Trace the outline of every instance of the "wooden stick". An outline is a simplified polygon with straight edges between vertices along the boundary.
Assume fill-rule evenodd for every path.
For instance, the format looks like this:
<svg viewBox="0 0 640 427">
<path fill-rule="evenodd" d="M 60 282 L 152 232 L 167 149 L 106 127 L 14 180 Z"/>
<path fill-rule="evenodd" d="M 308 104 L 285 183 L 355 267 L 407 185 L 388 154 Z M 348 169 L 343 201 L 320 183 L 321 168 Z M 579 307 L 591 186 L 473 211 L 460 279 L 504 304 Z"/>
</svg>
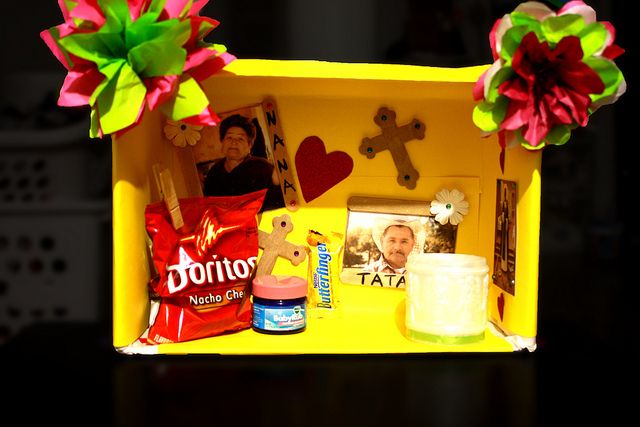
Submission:
<svg viewBox="0 0 640 427">
<path fill-rule="evenodd" d="M 290 211 L 296 211 L 299 207 L 299 203 L 297 190 L 294 185 L 293 163 L 289 160 L 286 145 L 285 139 L 275 100 L 273 97 L 267 97 L 263 100 L 262 107 L 264 112 L 267 125 L 267 129 L 274 157 L 274 166 L 278 174 L 281 188 L 283 195 L 286 207 Z"/>
<path fill-rule="evenodd" d="M 173 226 L 177 230 L 182 227 L 184 223 L 180 208 L 179 202 L 171 174 L 170 170 L 164 167 L 160 164 L 154 164 L 153 169 L 154 175 L 160 196 L 164 201 L 171 218 Z"/>
</svg>

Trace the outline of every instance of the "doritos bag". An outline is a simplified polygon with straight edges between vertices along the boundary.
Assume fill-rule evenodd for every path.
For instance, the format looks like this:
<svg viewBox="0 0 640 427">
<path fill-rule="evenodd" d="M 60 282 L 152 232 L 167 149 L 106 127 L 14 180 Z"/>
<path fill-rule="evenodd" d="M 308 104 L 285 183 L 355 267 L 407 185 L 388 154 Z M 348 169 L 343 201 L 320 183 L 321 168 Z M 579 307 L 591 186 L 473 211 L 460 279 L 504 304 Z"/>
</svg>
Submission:
<svg viewBox="0 0 640 427">
<path fill-rule="evenodd" d="M 149 282 L 150 290 L 160 298 L 159 310 L 149 329 L 147 341 L 153 343 L 180 342 L 218 335 L 228 332 L 249 328 L 251 324 L 250 279 L 258 256 L 258 232 L 256 216 L 262 205 L 266 190 L 263 190 L 239 196 L 185 198 L 178 201 L 185 225 L 178 230 L 174 230 L 168 210 L 163 202 L 148 204 L 145 211 L 146 229 L 152 242 L 153 262 L 158 274 Z"/>
</svg>

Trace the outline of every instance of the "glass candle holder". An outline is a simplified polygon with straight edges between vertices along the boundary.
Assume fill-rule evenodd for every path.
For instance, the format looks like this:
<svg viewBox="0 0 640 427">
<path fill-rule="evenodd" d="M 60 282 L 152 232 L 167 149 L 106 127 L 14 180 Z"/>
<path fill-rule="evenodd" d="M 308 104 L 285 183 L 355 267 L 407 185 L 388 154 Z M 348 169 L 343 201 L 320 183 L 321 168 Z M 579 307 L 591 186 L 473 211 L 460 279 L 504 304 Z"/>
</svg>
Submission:
<svg viewBox="0 0 640 427">
<path fill-rule="evenodd" d="M 488 320 L 487 315 L 488 277 L 489 268 L 484 257 L 464 254 L 436 253 L 411 254 L 407 260 L 406 307 L 406 315 L 405 320 L 407 337 L 415 341 L 449 344 L 465 344 L 483 340 Z"/>
</svg>

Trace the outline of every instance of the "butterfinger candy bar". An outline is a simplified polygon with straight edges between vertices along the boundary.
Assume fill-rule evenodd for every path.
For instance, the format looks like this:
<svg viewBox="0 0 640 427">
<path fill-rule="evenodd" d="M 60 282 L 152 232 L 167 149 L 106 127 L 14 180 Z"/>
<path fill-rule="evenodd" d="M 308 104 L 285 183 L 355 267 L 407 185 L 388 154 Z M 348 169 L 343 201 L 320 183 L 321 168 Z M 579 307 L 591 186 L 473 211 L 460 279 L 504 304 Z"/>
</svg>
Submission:
<svg viewBox="0 0 640 427">
<path fill-rule="evenodd" d="M 330 314 L 339 307 L 338 284 L 339 259 L 342 248 L 342 239 L 340 233 L 333 233 L 331 238 L 314 230 L 309 230 L 307 238 L 309 257 L 308 281 L 309 287 L 308 303 L 307 307 L 311 315 L 318 317 L 322 317 L 326 314 Z"/>
</svg>

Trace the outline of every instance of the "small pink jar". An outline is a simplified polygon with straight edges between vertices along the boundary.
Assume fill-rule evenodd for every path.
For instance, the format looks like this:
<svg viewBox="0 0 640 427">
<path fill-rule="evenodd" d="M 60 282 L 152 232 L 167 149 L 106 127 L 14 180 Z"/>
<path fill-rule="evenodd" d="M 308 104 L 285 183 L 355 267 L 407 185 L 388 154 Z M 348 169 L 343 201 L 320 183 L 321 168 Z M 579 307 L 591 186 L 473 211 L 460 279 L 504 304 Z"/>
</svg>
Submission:
<svg viewBox="0 0 640 427">
<path fill-rule="evenodd" d="M 253 313 L 252 326 L 255 331 L 268 334 L 290 334 L 302 332 L 306 329 L 306 305 L 308 288 L 306 279 L 296 276 L 265 275 L 256 277 L 253 281 Z"/>
</svg>

